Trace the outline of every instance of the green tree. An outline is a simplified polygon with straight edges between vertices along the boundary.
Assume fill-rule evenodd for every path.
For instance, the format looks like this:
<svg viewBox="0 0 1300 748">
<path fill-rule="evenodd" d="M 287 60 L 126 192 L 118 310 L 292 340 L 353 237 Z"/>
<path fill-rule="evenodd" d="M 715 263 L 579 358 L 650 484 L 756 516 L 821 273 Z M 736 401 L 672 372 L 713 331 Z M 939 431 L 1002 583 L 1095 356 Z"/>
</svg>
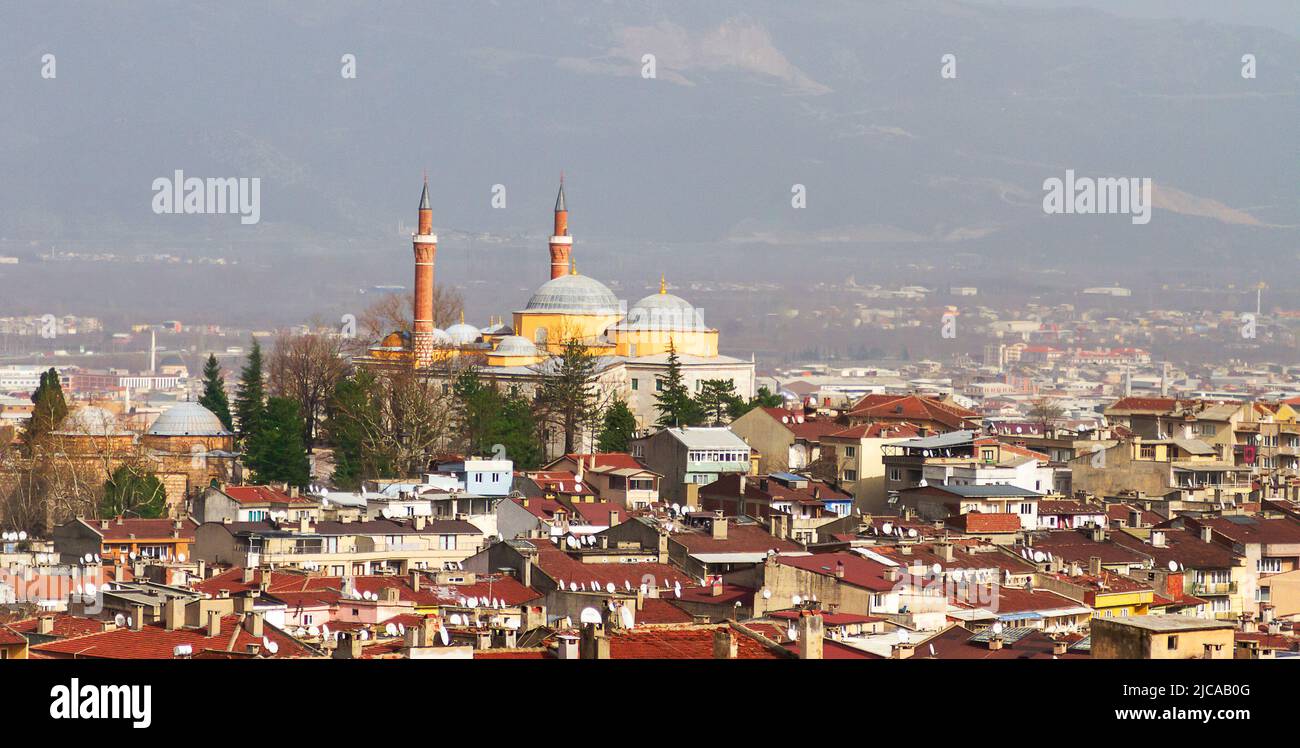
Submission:
<svg viewBox="0 0 1300 748">
<path fill-rule="evenodd" d="M 571 337 L 564 344 L 560 354 L 541 365 L 543 380 L 539 391 L 538 404 L 547 422 L 556 426 L 563 435 L 563 453 L 574 453 L 582 429 L 593 426 L 599 416 L 598 394 L 596 385 L 597 363 L 596 357 L 582 341 Z"/>
<path fill-rule="evenodd" d="M 761 386 L 755 397 L 746 402 L 738 401 L 730 410 L 729 416 L 733 421 L 756 407 L 783 407 L 784 399 L 778 394 L 774 394 L 765 386 Z"/>
<path fill-rule="evenodd" d="M 273 397 L 266 402 L 265 412 L 261 414 L 256 431 L 250 436 L 245 449 L 245 463 L 253 472 L 255 483 L 283 482 L 298 487 L 306 486 L 310 479 L 308 458 L 303 442 L 303 421 L 298 403 L 291 398 Z"/>
<path fill-rule="evenodd" d="M 675 345 L 670 341 L 666 372 L 659 382 L 660 390 L 655 394 L 656 410 L 661 414 L 656 424 L 662 427 L 675 427 L 685 425 L 696 425 L 703 417 L 703 413 L 689 391 L 685 383 L 680 361 L 675 350 Z"/>
<path fill-rule="evenodd" d="M 501 416 L 504 403 L 500 392 L 495 383 L 483 380 L 476 368 L 469 368 L 460 373 L 453 384 L 452 390 L 455 401 L 455 422 L 466 451 L 472 454 L 490 454 L 492 443 L 490 437 L 499 427 L 497 422 Z"/>
<path fill-rule="evenodd" d="M 535 469 L 540 466 L 543 449 L 537 438 L 538 428 L 531 404 L 516 388 L 512 388 L 502 399 L 500 411 L 493 421 L 486 440 L 491 443 L 484 454 L 493 455 L 497 453 L 497 444 L 503 448 L 505 458 L 512 460 L 515 468 L 523 470 Z"/>
<path fill-rule="evenodd" d="M 327 417 L 324 425 L 326 434 L 333 444 L 334 468 L 332 479 L 336 487 L 343 490 L 357 490 L 365 478 L 391 477 L 391 462 L 387 461 L 368 436 L 368 429 L 380 421 L 377 399 L 377 382 L 372 372 L 362 371 L 351 377 L 345 377 L 336 383 L 327 411 Z"/>
<path fill-rule="evenodd" d="M 38 386 L 31 397 L 34 407 L 26 428 L 25 441 L 28 447 L 33 446 L 48 434 L 58 429 L 68 412 L 68 407 L 62 390 L 58 372 L 53 367 L 41 374 Z"/>
<path fill-rule="evenodd" d="M 600 452 L 625 452 L 629 451 L 631 440 L 636 432 L 636 422 L 635 417 L 625 401 L 620 399 L 611 404 L 605 411 L 600 431 L 598 436 L 597 447 Z"/>
<path fill-rule="evenodd" d="M 234 403 L 234 417 L 237 422 L 239 439 L 246 446 L 257 431 L 266 409 L 266 400 L 265 381 L 263 371 L 263 359 L 259 343 L 254 339 L 250 353 L 241 372 L 239 384 Z"/>
<path fill-rule="evenodd" d="M 199 403 L 217 416 L 226 430 L 233 432 L 233 423 L 221 368 L 214 355 L 210 354 L 203 371 L 204 383 L 204 391 Z"/>
<path fill-rule="evenodd" d="M 104 485 L 103 497 L 100 503 L 100 517 L 130 516 L 144 518 L 160 518 L 166 515 L 166 492 L 161 482 L 154 474 L 123 464 L 114 471 Z"/>
<path fill-rule="evenodd" d="M 700 393 L 696 398 L 696 404 L 707 420 L 715 425 L 720 425 L 745 403 L 735 391 L 734 383 L 730 380 L 718 379 L 711 379 L 702 381 Z"/>
</svg>

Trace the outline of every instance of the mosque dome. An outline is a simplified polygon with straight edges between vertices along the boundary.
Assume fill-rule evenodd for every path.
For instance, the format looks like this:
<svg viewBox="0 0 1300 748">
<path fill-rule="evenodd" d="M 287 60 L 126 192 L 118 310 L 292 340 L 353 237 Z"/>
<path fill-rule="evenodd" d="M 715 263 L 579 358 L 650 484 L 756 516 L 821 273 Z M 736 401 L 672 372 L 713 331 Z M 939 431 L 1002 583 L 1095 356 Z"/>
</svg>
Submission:
<svg viewBox="0 0 1300 748">
<path fill-rule="evenodd" d="M 544 283 L 533 295 L 527 304 L 525 311 L 542 312 L 554 312 L 584 314 L 619 314 L 619 304 L 617 298 L 611 290 L 602 283 L 592 278 L 577 274 L 570 274 L 557 277 Z"/>
<path fill-rule="evenodd" d="M 535 345 L 530 341 L 523 337 L 515 335 L 510 335 L 501 338 L 500 342 L 493 353 L 494 355 L 507 356 L 535 356 L 540 355 L 539 351 Z"/>
<path fill-rule="evenodd" d="M 685 329 L 693 329 L 698 326 L 696 309 L 686 300 L 674 294 L 668 293 L 662 285 L 659 293 L 649 295 L 636 302 L 629 310 L 622 327 L 628 328 Z"/>
<path fill-rule="evenodd" d="M 471 344 L 478 340 L 481 334 L 480 330 L 472 325 L 462 322 L 448 327 L 445 333 L 448 337 L 450 342 L 455 345 L 466 345 Z"/>
<path fill-rule="evenodd" d="M 62 434 L 88 436 L 110 436 L 124 433 L 118 424 L 116 416 L 108 410 L 93 406 L 81 406 L 70 413 L 63 421 L 58 431 Z"/>
<path fill-rule="evenodd" d="M 434 327 L 431 334 L 434 346 L 446 346 L 451 344 L 452 339 L 446 330 Z"/>
<path fill-rule="evenodd" d="M 216 415 L 196 402 L 181 402 L 163 412 L 153 423 L 147 433 L 153 436 L 222 436 L 229 435 Z"/>
</svg>

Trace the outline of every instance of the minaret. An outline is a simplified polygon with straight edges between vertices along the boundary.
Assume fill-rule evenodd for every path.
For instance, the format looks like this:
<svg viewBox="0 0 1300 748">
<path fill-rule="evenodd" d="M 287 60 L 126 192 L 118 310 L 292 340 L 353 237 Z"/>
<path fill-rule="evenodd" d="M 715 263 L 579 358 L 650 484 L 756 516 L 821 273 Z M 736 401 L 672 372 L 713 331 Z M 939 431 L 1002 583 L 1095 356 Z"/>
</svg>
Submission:
<svg viewBox="0 0 1300 748">
<path fill-rule="evenodd" d="M 567 224 L 567 209 L 565 201 L 563 178 L 561 173 L 559 189 L 554 210 L 554 230 L 549 242 L 551 262 L 551 280 L 566 275 L 570 268 L 570 257 L 572 245 L 572 237 L 568 235 Z"/>
<path fill-rule="evenodd" d="M 434 326 L 433 309 L 434 265 L 437 247 L 437 238 L 432 229 L 432 213 L 430 205 L 426 175 L 418 212 L 418 231 L 413 236 L 413 247 L 415 262 L 415 284 L 412 333 L 411 342 L 414 364 L 418 369 L 432 365 L 434 344 L 433 333 Z"/>
</svg>

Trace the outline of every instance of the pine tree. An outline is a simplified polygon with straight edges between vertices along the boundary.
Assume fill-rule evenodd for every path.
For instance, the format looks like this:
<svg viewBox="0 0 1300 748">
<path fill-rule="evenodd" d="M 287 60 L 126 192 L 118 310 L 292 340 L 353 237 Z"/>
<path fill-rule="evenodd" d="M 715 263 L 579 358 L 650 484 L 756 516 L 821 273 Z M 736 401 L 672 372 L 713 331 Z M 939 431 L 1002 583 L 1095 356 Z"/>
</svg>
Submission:
<svg viewBox="0 0 1300 748">
<path fill-rule="evenodd" d="M 493 382 L 483 382 L 476 369 L 471 368 L 462 372 L 453 385 L 453 394 L 456 399 L 456 425 L 462 438 L 465 450 L 471 454 L 483 455 L 491 453 L 492 442 L 489 436 L 498 429 L 497 422 L 500 417 L 503 405 L 500 391 Z"/>
<path fill-rule="evenodd" d="M 734 384 L 731 380 L 713 379 L 701 382 L 701 390 L 696 400 L 696 404 L 707 420 L 718 426 L 743 404 L 743 400 L 736 394 Z"/>
<path fill-rule="evenodd" d="M 563 453 L 574 453 L 582 429 L 591 426 L 598 417 L 596 382 L 596 358 L 581 340 L 573 338 L 566 341 L 559 355 L 547 362 L 544 379 L 539 394 L 539 404 L 549 421 L 558 427 L 563 436 Z"/>
<path fill-rule="evenodd" d="M 256 431 L 250 436 L 246 448 L 245 463 L 253 471 L 255 483 L 283 482 L 298 487 L 306 486 L 310 479 L 308 457 L 302 440 L 303 422 L 298 403 L 291 398 L 273 397 L 267 401 L 264 413 L 260 417 Z"/>
<path fill-rule="evenodd" d="M 684 425 L 694 425 L 701 419 L 702 413 L 685 384 L 680 362 L 675 350 L 675 346 L 670 340 L 666 372 L 660 380 L 660 390 L 656 395 L 656 409 L 661 414 L 656 424 L 662 427 L 678 427 Z"/>
<path fill-rule="evenodd" d="M 45 436 L 58 429 L 67 414 L 68 410 L 58 373 L 53 367 L 40 375 L 39 385 L 31 397 L 34 407 L 26 428 L 25 441 L 28 447 L 33 446 Z"/>
<path fill-rule="evenodd" d="M 100 504 L 100 517 L 130 516 L 144 518 L 158 518 L 166 516 L 167 509 L 165 489 L 159 479 L 154 475 L 123 464 L 114 471 L 104 485 L 104 494 Z"/>
<path fill-rule="evenodd" d="M 602 426 L 599 433 L 597 447 L 600 452 L 627 452 L 636 430 L 636 418 L 624 400 L 617 400 L 606 409 L 602 421 Z"/>
<path fill-rule="evenodd" d="M 203 371 L 204 381 L 204 391 L 199 403 L 217 416 L 226 430 L 233 432 L 233 423 L 221 368 L 214 355 L 210 354 Z"/>
<path fill-rule="evenodd" d="M 505 457 L 512 460 L 515 469 L 522 470 L 535 469 L 540 466 L 542 454 L 542 446 L 536 438 L 537 426 L 531 404 L 516 388 L 512 388 L 501 401 L 501 408 L 491 427 L 486 440 L 491 443 L 491 450 L 485 454 L 497 454 L 496 445 L 500 445 L 503 449 Z"/>
<path fill-rule="evenodd" d="M 239 384 L 234 404 L 234 417 L 237 422 L 239 439 L 246 445 L 256 433 L 266 408 L 266 399 L 262 355 L 260 345 L 254 339 L 249 356 L 241 372 Z"/>
</svg>

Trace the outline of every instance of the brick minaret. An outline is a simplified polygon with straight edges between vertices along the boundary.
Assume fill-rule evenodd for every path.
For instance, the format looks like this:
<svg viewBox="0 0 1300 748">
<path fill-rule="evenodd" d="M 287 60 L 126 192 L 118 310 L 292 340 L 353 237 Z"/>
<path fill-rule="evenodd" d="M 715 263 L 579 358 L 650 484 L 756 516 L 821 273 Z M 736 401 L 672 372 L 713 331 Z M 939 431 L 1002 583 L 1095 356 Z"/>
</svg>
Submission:
<svg viewBox="0 0 1300 748">
<path fill-rule="evenodd" d="M 563 175 L 561 174 L 559 190 L 554 211 L 554 230 L 549 242 L 551 262 L 551 280 L 560 277 L 568 273 L 570 268 L 570 257 L 572 245 L 572 237 L 568 235 L 567 224 L 567 208 L 565 202 Z"/>
<path fill-rule="evenodd" d="M 437 247 L 437 238 L 432 229 L 432 217 L 426 177 L 418 212 L 419 217 L 418 230 L 413 237 L 413 248 L 415 260 L 415 283 L 412 338 L 413 362 L 418 369 L 432 365 L 434 341 L 433 337 L 434 321 L 433 307 L 434 265 Z"/>
</svg>

